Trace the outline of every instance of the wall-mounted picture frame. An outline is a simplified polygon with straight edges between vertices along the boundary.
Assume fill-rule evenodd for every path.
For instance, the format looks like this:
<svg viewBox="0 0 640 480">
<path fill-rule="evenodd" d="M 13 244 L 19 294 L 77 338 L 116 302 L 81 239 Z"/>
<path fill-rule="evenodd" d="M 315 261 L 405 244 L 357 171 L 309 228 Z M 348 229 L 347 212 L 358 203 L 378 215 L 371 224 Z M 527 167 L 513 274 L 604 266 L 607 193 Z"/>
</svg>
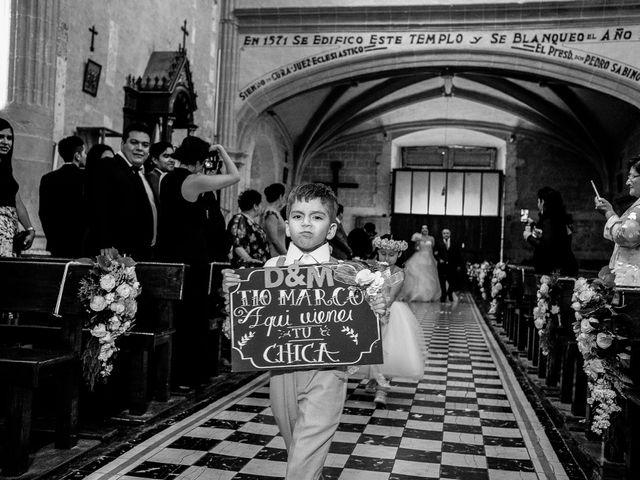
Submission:
<svg viewBox="0 0 640 480">
<path fill-rule="evenodd" d="M 97 96 L 102 66 L 92 60 L 87 60 L 84 72 L 82 88 L 83 92 L 87 93 L 95 97 Z"/>
</svg>

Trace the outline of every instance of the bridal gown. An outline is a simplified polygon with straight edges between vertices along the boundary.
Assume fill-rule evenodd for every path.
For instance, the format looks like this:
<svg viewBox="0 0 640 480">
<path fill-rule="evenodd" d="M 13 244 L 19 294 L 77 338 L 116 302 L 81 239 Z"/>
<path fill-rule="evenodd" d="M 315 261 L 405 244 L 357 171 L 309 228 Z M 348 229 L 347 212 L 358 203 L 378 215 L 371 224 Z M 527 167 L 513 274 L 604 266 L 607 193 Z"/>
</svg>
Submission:
<svg viewBox="0 0 640 480">
<path fill-rule="evenodd" d="M 433 250 L 434 242 L 433 237 L 423 237 L 418 244 L 418 250 L 405 262 L 405 280 L 401 294 L 401 298 L 408 302 L 425 302 L 436 301 L 440 299 L 441 293 L 436 261 L 433 254 Z"/>
</svg>

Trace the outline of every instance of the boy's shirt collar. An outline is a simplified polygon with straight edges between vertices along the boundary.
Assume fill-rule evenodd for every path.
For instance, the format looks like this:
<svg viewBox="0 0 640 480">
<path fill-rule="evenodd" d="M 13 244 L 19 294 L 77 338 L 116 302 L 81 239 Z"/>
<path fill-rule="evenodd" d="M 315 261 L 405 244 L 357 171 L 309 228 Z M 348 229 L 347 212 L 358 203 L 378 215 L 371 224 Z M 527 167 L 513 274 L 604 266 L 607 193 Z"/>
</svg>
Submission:
<svg viewBox="0 0 640 480">
<path fill-rule="evenodd" d="M 297 261 L 302 264 L 325 263 L 330 262 L 331 256 L 328 242 L 326 242 L 316 249 L 310 252 L 304 252 L 292 243 L 289 246 L 286 256 L 286 264 L 292 264 Z"/>
</svg>

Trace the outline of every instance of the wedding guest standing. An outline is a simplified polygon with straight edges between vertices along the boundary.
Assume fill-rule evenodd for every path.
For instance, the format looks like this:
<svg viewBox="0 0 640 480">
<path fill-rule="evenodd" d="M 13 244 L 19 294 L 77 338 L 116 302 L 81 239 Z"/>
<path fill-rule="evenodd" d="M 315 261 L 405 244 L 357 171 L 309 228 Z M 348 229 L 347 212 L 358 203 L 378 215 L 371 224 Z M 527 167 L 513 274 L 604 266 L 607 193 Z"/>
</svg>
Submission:
<svg viewBox="0 0 640 480">
<path fill-rule="evenodd" d="M 229 223 L 228 228 L 232 242 L 232 251 L 231 264 L 233 268 L 244 267 L 253 267 L 262 266 L 269 257 L 269 248 L 266 234 L 260 225 L 260 221 L 261 211 L 260 207 L 262 196 L 258 191 L 249 189 L 241 193 L 238 198 L 238 204 L 241 212 L 232 217 Z"/>
<path fill-rule="evenodd" d="M 39 216 L 47 242 L 47 250 L 55 257 L 77 258 L 82 256 L 82 244 L 87 222 L 87 217 L 85 197 L 85 174 L 84 170 L 86 158 L 84 141 L 79 136 L 70 136 L 62 139 L 58 144 L 58 151 L 64 163 L 60 168 L 44 175 L 41 180 L 39 191 Z"/>
<path fill-rule="evenodd" d="M 525 227 L 523 234 L 525 241 L 534 247 L 533 265 L 537 274 L 550 274 L 558 272 L 564 275 L 576 275 L 578 270 L 578 265 L 571 249 L 572 233 L 571 218 L 567 213 L 560 193 L 550 187 L 543 187 L 538 192 L 539 219 L 537 223 L 530 221 Z"/>
<path fill-rule="evenodd" d="M 601 197 L 595 197 L 595 208 L 606 216 L 607 221 L 604 228 L 604 237 L 614 243 L 614 249 L 609 264 L 610 269 L 623 268 L 629 265 L 640 267 L 640 155 L 632 157 L 629 163 L 629 172 L 626 183 L 629 188 L 629 195 L 637 199 L 620 217 L 616 214 L 610 202 Z"/>
<path fill-rule="evenodd" d="M 338 204 L 336 219 L 337 228 L 335 236 L 329 241 L 332 250 L 331 252 L 333 257 L 339 260 L 347 260 L 352 258 L 353 253 L 348 243 L 347 236 L 342 223 L 344 212 L 344 208 L 342 204 Z"/>
<path fill-rule="evenodd" d="M 138 260 L 152 260 L 157 235 L 158 213 L 152 189 L 144 176 L 143 167 L 149 153 L 150 137 L 147 125 L 136 123 L 130 125 L 124 130 L 120 151 L 112 158 L 99 163 L 95 176 L 91 174 L 91 193 L 89 197 L 89 214 L 92 222 L 89 230 L 90 254 L 110 254 L 115 249 Z"/>
<path fill-rule="evenodd" d="M 217 258 L 216 251 L 219 245 L 219 239 L 212 235 L 208 223 L 209 210 L 208 195 L 239 182 L 240 175 L 234 162 L 221 145 L 211 145 L 204 140 L 194 136 L 187 136 L 174 154 L 180 165 L 164 176 L 160 193 L 162 203 L 158 252 L 160 259 L 169 262 L 184 263 L 188 265 L 185 281 L 183 299 L 177 313 L 182 322 L 176 323 L 174 366 L 174 386 L 198 387 L 207 380 L 206 358 L 210 349 L 207 343 L 209 328 L 208 302 L 209 264 Z M 225 173 L 205 172 L 205 163 L 214 152 L 223 162 Z"/>
<path fill-rule="evenodd" d="M 166 173 L 173 171 L 175 164 L 175 160 L 173 157 L 174 149 L 170 142 L 162 141 L 154 144 L 150 147 L 149 159 L 146 163 L 147 172 L 145 176 L 154 193 L 156 201 L 160 199 L 160 184 L 161 180 Z"/>
<path fill-rule="evenodd" d="M 262 225 L 268 238 L 270 256 L 282 255 L 286 253 L 285 238 L 285 221 L 279 212 L 285 204 L 284 193 L 285 195 L 285 186 L 280 183 L 274 183 L 264 189 L 265 198 L 267 203 L 262 214 Z"/>
<path fill-rule="evenodd" d="M 13 175 L 12 162 L 14 139 L 14 131 L 9 122 L 0 117 L 0 257 L 15 257 L 14 244 L 14 238 L 18 232 L 19 225 L 23 226 L 25 234 L 18 237 L 20 245 L 16 245 L 16 250 L 25 250 L 31 247 L 35 236 L 35 230 L 31 223 L 28 213 L 19 193 L 19 186 Z"/>
</svg>

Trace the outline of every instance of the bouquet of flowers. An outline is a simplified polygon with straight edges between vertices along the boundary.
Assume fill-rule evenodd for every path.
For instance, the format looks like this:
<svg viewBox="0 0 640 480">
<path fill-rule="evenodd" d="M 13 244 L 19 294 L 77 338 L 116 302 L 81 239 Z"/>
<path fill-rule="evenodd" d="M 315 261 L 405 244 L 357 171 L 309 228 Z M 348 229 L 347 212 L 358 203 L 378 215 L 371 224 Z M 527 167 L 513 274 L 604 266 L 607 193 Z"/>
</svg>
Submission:
<svg viewBox="0 0 640 480">
<path fill-rule="evenodd" d="M 116 343 L 118 337 L 127 333 L 133 326 L 137 310 L 136 297 L 140 294 L 141 288 L 136 276 L 135 263 L 130 257 L 122 257 L 117 252 L 113 257 L 102 255 L 98 256 L 88 277 L 82 280 L 78 295 L 90 315 L 84 326 L 88 329 L 91 335 L 82 354 L 83 376 L 90 389 L 93 390 L 96 380 L 100 378 L 104 381 L 112 373 L 114 355 L 118 350 Z"/>
<path fill-rule="evenodd" d="M 533 309 L 534 324 L 538 331 L 540 338 L 540 347 L 543 355 L 548 355 L 553 346 L 552 331 L 559 326 L 559 318 L 560 308 L 552 293 L 558 278 L 543 275 L 540 280 L 540 286 L 537 292 L 537 304 Z"/>
<path fill-rule="evenodd" d="M 376 299 L 382 292 L 383 287 L 391 282 L 390 266 L 386 263 L 372 260 L 364 261 L 353 261 L 345 261 L 334 264 L 328 265 L 333 271 L 334 278 L 354 288 L 365 288 L 365 297 L 369 303 Z"/>
<path fill-rule="evenodd" d="M 493 271 L 491 283 L 491 294 L 492 300 L 490 305 L 489 314 L 495 314 L 498 309 L 498 302 L 502 297 L 504 289 L 503 281 L 506 279 L 506 263 L 500 262 L 495 265 Z"/>
<path fill-rule="evenodd" d="M 576 282 L 572 299 L 572 307 L 575 311 L 575 320 L 573 327 L 579 349 L 584 359 L 584 369 L 588 378 L 589 393 L 588 404 L 596 407 L 591 429 L 594 433 L 601 434 L 609 428 L 611 415 L 621 410 L 618 404 L 617 398 L 629 380 L 621 371 L 620 356 L 626 346 L 625 325 L 628 320 L 627 316 L 619 312 L 611 305 L 614 284 L 611 278 L 587 280 L 580 277 Z"/>
<path fill-rule="evenodd" d="M 491 263 L 485 260 L 480 265 L 479 269 L 477 273 L 477 280 L 482 297 L 485 301 L 488 297 L 487 292 L 485 286 L 485 282 L 486 278 L 491 271 L 493 267 Z"/>
</svg>

